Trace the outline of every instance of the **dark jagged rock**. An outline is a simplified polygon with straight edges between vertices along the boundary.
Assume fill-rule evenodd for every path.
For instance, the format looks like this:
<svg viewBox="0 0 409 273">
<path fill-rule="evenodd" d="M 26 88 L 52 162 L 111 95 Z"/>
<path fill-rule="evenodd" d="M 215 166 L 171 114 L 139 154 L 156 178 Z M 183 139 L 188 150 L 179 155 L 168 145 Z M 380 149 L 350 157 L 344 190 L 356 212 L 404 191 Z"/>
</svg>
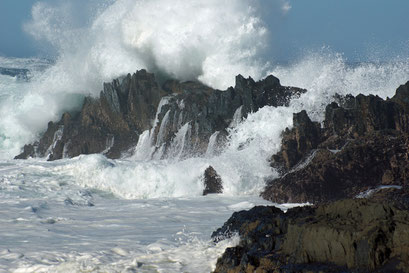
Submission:
<svg viewBox="0 0 409 273">
<path fill-rule="evenodd" d="M 271 165 L 279 169 L 282 176 L 269 182 L 262 194 L 263 198 L 277 202 L 322 202 L 345 198 L 352 198 L 361 192 L 383 185 L 392 185 L 404 186 L 409 185 L 409 122 L 408 82 L 397 90 L 396 95 L 391 99 L 384 100 L 372 95 L 347 96 L 339 103 L 332 103 L 326 107 L 324 127 L 320 128 L 319 124 L 310 121 L 305 111 L 294 115 L 294 128 L 288 129 L 283 133 L 282 148 L 280 152 L 273 156 Z"/>
<path fill-rule="evenodd" d="M 235 88 L 231 87 L 224 91 L 215 90 L 197 82 L 180 82 L 172 80 L 165 83 L 163 89 L 171 95 L 167 97 L 167 103 L 162 106 L 158 114 L 159 122 L 156 128 L 153 142 L 156 143 L 156 148 L 166 154 L 173 156 L 196 155 L 200 155 L 205 153 L 209 146 L 209 140 L 214 133 L 215 135 L 217 144 L 222 144 L 227 134 L 226 129 L 242 118 L 247 116 L 247 114 L 267 105 L 275 107 L 288 104 L 292 97 L 299 95 L 306 90 L 292 87 L 284 87 L 280 85 L 277 78 L 270 76 L 263 80 L 256 82 L 251 78 L 245 79 L 240 75 L 236 77 L 236 83 Z M 179 133 L 181 126 L 186 126 L 184 134 L 185 145 L 182 151 L 178 150 L 175 153 L 175 145 L 172 145 L 172 140 Z"/>
<path fill-rule="evenodd" d="M 150 121 L 154 118 L 156 108 L 161 96 L 161 90 L 152 74 L 148 73 L 143 69 L 132 75 L 129 74 L 121 80 L 115 80 L 110 84 L 104 84 L 104 89 L 101 93 L 99 99 L 85 98 L 81 111 L 73 116 L 66 112 L 58 123 L 49 122 L 47 130 L 39 141 L 32 145 L 35 149 L 24 149 L 23 153 L 15 158 L 26 158 L 30 156 L 48 157 L 49 161 L 66 157 L 73 157 L 81 154 L 104 153 L 109 157 L 116 158 L 123 152 L 130 148 L 137 142 L 139 134 L 151 127 Z"/>
<path fill-rule="evenodd" d="M 408 132 L 408 127 L 404 120 L 402 120 L 402 116 L 405 115 L 403 106 L 393 100 L 384 100 L 376 96 L 370 95 L 366 96 L 362 95 L 357 95 L 359 96 L 349 98 L 350 102 L 349 103 L 350 108 L 340 106 L 336 103 L 333 103 L 327 106 L 325 113 L 325 117 L 324 126 L 329 134 L 355 138 L 376 131 L 388 129 L 397 130 L 405 132 Z"/>
<path fill-rule="evenodd" d="M 213 194 L 218 193 L 222 193 L 223 191 L 223 186 L 221 177 L 219 176 L 212 166 L 209 166 L 205 171 L 203 180 L 205 188 L 204 187 L 203 195 Z"/>
<path fill-rule="evenodd" d="M 281 86 L 277 78 L 270 76 L 263 80 L 256 82 L 250 78 L 246 79 L 240 75 L 236 77 L 236 88 L 230 87 L 225 91 L 215 90 L 197 82 L 181 82 L 174 80 L 170 80 L 164 83 L 163 87 L 159 86 L 153 74 L 141 70 L 135 73 L 105 84 L 99 98 L 85 98 L 81 111 L 73 114 L 65 113 L 59 122 L 50 122 L 47 130 L 38 142 L 25 146 L 22 153 L 15 158 L 20 159 L 31 157 L 46 157 L 50 160 L 76 156 L 81 154 L 102 153 L 111 158 L 118 158 L 124 153 L 132 152 L 131 148 L 135 147 L 142 133 L 149 130 L 149 138 L 144 139 L 152 149 L 148 154 L 143 153 L 143 156 L 170 157 L 176 157 L 180 158 L 186 155 L 201 155 L 207 152 L 210 148 L 217 153 L 227 134 L 225 130 L 235 122 L 249 113 L 267 105 L 274 106 L 287 105 L 292 96 L 297 96 L 306 91 L 298 88 Z M 211 139 L 213 147 L 208 147 Z"/>
<path fill-rule="evenodd" d="M 238 246 L 226 249 L 222 257 L 218 259 L 215 272 L 385 272 L 409 272 L 409 211 L 400 209 L 387 202 L 362 199 L 349 199 L 315 207 L 304 207 L 291 209 L 286 213 L 274 208 L 264 207 L 256 207 L 250 210 L 235 213 L 221 229 L 238 232 L 241 238 Z M 213 236 L 219 236 L 217 231 Z"/>
<path fill-rule="evenodd" d="M 320 124 L 316 122 L 312 122 L 305 111 L 300 111 L 302 112 L 294 114 L 293 119 L 294 128 L 290 130 L 287 128 L 283 135 L 281 152 L 273 156 L 272 161 L 272 166 L 277 168 L 283 173 L 291 169 L 304 157 L 317 147 L 321 140 L 321 128 Z"/>
<path fill-rule="evenodd" d="M 352 198 L 362 192 L 376 187 L 382 185 L 398 185 L 400 186 L 409 185 L 409 136 L 392 134 L 391 135 L 381 134 L 378 132 L 357 139 L 350 142 L 341 150 L 337 152 L 330 151 L 327 149 L 320 149 L 315 151 L 309 164 L 301 169 L 290 172 L 282 177 L 271 182 L 262 194 L 264 198 L 278 202 L 322 202 L 334 200 L 347 197 Z"/>
<path fill-rule="evenodd" d="M 274 222 L 279 221 L 282 214 L 281 210 L 273 206 L 257 206 L 247 211 L 234 212 L 225 224 L 220 228 L 213 232 L 211 237 L 217 242 L 230 237 L 237 232 L 240 235 L 246 234 L 246 229 L 249 223 L 255 222 L 259 219 L 263 219 L 266 221 L 270 221 Z M 279 216 L 277 219 L 273 216 L 275 215 Z M 277 226 L 281 226 L 278 223 Z"/>
</svg>

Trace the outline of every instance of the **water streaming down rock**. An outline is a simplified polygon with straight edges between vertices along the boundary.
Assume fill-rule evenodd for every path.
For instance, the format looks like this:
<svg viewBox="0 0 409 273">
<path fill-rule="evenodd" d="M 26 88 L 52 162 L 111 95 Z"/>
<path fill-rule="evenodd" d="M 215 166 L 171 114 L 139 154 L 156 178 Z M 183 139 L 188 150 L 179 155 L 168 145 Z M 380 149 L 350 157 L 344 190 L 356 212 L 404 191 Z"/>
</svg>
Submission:
<svg viewBox="0 0 409 273">
<path fill-rule="evenodd" d="M 46 157 L 50 160 L 76 156 L 82 154 L 102 153 L 111 158 L 117 158 L 128 155 L 133 155 L 137 159 L 143 160 L 169 158 L 181 159 L 187 156 L 204 155 L 208 152 L 219 149 L 227 134 L 227 128 L 236 126 L 243 117 L 265 106 L 278 106 L 287 105 L 292 97 L 298 96 L 306 90 L 298 88 L 281 86 L 279 80 L 273 76 L 269 76 L 263 80 L 256 82 L 250 78 L 246 79 L 240 75 L 236 77 L 236 85 L 224 91 L 216 90 L 197 82 L 181 82 L 174 80 L 168 80 L 160 87 L 153 74 L 141 70 L 133 74 L 104 84 L 104 88 L 98 99 L 86 97 L 80 113 L 65 113 L 60 121 L 55 123 L 50 122 L 47 131 L 39 141 L 33 144 L 26 145 L 22 154 L 15 157 L 19 159 L 33 157 Z M 59 127 L 66 130 L 59 131 Z"/>
<path fill-rule="evenodd" d="M 336 101 L 326 106 L 323 127 L 317 122 L 313 122 L 304 110 L 293 115 L 293 128 L 287 128 L 283 133 L 281 150 L 271 158 L 272 166 L 279 169 L 281 177 L 269 181 L 261 196 L 274 202 L 314 202 L 315 206 L 291 209 L 285 213 L 273 207 L 255 207 L 249 211 L 236 212 L 221 228 L 214 232 L 212 236 L 216 242 L 235 233 L 240 233 L 241 241 L 236 247 L 228 248 L 218 262 L 214 272 L 400 272 L 408 272 L 408 263 L 407 250 L 409 243 L 408 237 L 409 201 L 409 82 L 399 87 L 393 97 L 385 100 L 373 95 L 343 96 L 335 96 Z"/>
<path fill-rule="evenodd" d="M 219 136 L 220 132 L 218 131 L 217 131 L 211 135 L 209 139 L 208 147 L 207 147 L 205 155 L 206 157 L 210 157 L 214 155 L 219 151 L 220 147 L 218 147 L 221 141 L 219 140 Z"/>
</svg>

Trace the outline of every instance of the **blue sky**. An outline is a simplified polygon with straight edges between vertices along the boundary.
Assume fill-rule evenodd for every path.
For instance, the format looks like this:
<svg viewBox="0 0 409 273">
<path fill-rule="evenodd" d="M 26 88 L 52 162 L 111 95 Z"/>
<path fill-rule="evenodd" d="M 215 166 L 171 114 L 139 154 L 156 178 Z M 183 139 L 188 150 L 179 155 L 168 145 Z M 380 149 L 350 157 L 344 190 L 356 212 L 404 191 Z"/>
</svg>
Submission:
<svg viewBox="0 0 409 273">
<path fill-rule="evenodd" d="M 264 19 L 270 28 L 273 46 L 270 53 L 277 60 L 287 61 L 304 52 L 302 51 L 317 50 L 325 45 L 335 51 L 342 53 L 350 60 L 385 59 L 398 55 L 407 55 L 409 50 L 409 0 L 290 0 L 291 9 L 285 17 L 277 19 L 265 15 Z M 44 55 L 46 50 L 23 31 L 22 25 L 30 19 L 32 6 L 37 0 L 0 0 L 0 55 L 20 57 L 26 57 Z"/>
<path fill-rule="evenodd" d="M 300 50 L 313 50 L 325 46 L 331 47 L 334 51 L 343 53 L 350 59 L 388 58 L 401 54 L 407 55 L 409 50 L 409 0 L 295 0 L 291 2 L 292 8 L 278 30 L 277 37 L 279 48 L 281 55 L 285 56 L 285 51 L 296 53 Z"/>
<path fill-rule="evenodd" d="M 22 30 L 22 23 L 30 18 L 32 5 L 37 1 L 34 0 L 0 0 L 0 54 L 6 56 L 27 57 L 39 54 L 35 44 L 32 44 L 35 42 Z"/>
</svg>

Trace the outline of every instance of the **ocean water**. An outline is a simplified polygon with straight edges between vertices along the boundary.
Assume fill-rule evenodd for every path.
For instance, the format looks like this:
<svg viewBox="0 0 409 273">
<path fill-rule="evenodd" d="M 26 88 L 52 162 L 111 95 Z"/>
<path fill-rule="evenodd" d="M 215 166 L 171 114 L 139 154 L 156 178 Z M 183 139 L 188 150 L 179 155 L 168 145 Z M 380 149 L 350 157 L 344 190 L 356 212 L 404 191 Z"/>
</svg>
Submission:
<svg viewBox="0 0 409 273">
<path fill-rule="evenodd" d="M 0 75 L 1 146 L 0 175 L 0 271 L 10 272 L 210 272 L 214 267 L 217 259 L 227 247 L 237 244 L 237 237 L 215 244 L 210 240 L 210 234 L 224 223 L 234 211 L 251 208 L 255 205 L 276 205 L 284 209 L 298 204 L 287 204 L 279 205 L 266 202 L 258 197 L 266 179 L 278 175 L 269 167 L 268 158 L 280 148 L 280 132 L 287 126 L 292 127 L 292 113 L 305 108 L 314 120 L 321 121 L 323 110 L 334 94 L 376 94 L 384 98 L 393 96 L 396 88 L 405 81 L 409 71 L 407 62 L 349 65 L 338 55 L 317 54 L 308 57 L 295 64 L 284 67 L 277 66 L 270 72 L 280 78 L 283 84 L 307 88 L 309 92 L 292 101 L 289 107 L 264 107 L 230 129 L 229 141 L 220 153 L 214 155 L 210 146 L 205 156 L 184 159 L 142 160 L 134 156 L 117 160 L 111 160 L 102 155 L 85 155 L 70 159 L 48 162 L 44 159 L 12 160 L 16 153 L 15 146 L 21 147 L 27 138 L 19 136 L 22 125 L 17 123 L 19 115 L 25 111 L 27 96 L 31 98 L 36 75 L 44 73 L 55 64 L 43 60 L 1 59 L 0 67 L 11 67 L 31 70 L 28 77 Z M 202 197 L 203 185 L 202 174 L 211 164 L 221 176 L 224 184 L 224 194 Z M 42 131 L 33 132 L 34 139 Z M 10 102 L 15 103 L 10 113 Z M 42 93 L 34 93 L 41 98 Z"/>
<path fill-rule="evenodd" d="M 248 209 L 257 204 L 268 204 L 256 197 L 229 197 L 211 196 L 207 197 L 189 196 L 174 198 L 170 197 L 139 199 L 127 199 L 116 196 L 110 192 L 78 185 L 75 180 L 64 172 L 65 168 L 82 160 L 78 158 L 51 163 L 34 160 L 13 162 L 7 161 L 0 163 L 0 215 L 0 272 L 13 272 L 209 272 L 214 268 L 217 257 L 223 253 L 224 249 L 237 243 L 238 237 L 215 244 L 210 239 L 211 232 L 221 225 L 235 210 Z"/>
<path fill-rule="evenodd" d="M 36 38 L 48 42 L 57 54 L 52 60 L 0 57 L 0 272 L 210 272 L 226 247 L 237 244 L 237 237 L 214 244 L 209 235 L 225 222 L 233 212 L 261 204 L 278 206 L 284 210 L 297 204 L 271 204 L 257 197 L 268 179 L 278 175 L 270 168 L 268 160 L 280 147 L 282 129 L 292 126 L 292 114 L 305 109 L 313 120 L 323 121 L 323 111 L 335 94 L 374 94 L 384 98 L 393 96 L 397 87 L 409 81 L 409 58 L 398 57 L 387 62 L 349 63 L 342 55 L 324 49 L 309 53 L 285 65 L 274 65 L 274 60 L 259 59 L 266 48 L 269 32 L 259 14 L 257 1 L 237 0 L 221 1 L 177 0 L 172 2 L 161 0 L 105 0 L 87 16 L 86 23 L 78 25 L 74 6 L 38 2 L 33 6 L 32 20 L 23 27 Z M 183 80 L 199 80 L 215 88 L 224 89 L 234 84 L 234 76 L 240 73 L 258 80 L 269 74 L 277 75 L 282 84 L 306 88 L 308 92 L 293 100 L 288 107 L 264 107 L 243 120 L 237 119 L 229 130 L 228 141 L 219 154 L 211 145 L 203 157 L 171 158 L 159 160 L 144 156 L 149 153 L 149 146 L 141 142 L 149 135 L 147 131 L 136 146 L 134 156 L 111 160 L 102 155 L 87 155 L 50 162 L 45 159 L 13 160 L 25 144 L 35 141 L 46 128 L 49 120 L 58 121 L 64 111 L 79 109 L 85 95 L 97 96 L 102 88 L 102 83 L 144 67 L 162 77 L 173 77 Z M 201 197 L 204 186 L 202 179 L 203 172 L 211 164 L 223 180 L 224 194 Z M 277 16 L 289 11 L 288 0 L 272 1 Z M 176 146 L 183 150 L 183 141 Z"/>
</svg>

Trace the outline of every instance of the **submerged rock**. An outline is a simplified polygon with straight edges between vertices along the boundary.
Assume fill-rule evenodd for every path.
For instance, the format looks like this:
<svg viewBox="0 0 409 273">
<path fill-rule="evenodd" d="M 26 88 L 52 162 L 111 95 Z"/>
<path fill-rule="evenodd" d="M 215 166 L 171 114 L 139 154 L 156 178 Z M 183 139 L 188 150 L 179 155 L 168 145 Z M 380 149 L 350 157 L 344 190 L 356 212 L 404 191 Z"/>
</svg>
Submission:
<svg viewBox="0 0 409 273">
<path fill-rule="evenodd" d="M 203 195 L 219 193 L 223 193 L 223 186 L 221 177 L 219 176 L 212 166 L 209 166 L 205 171 L 203 180 L 205 188 L 204 187 Z"/>
<path fill-rule="evenodd" d="M 47 130 L 37 142 L 25 146 L 22 153 L 14 158 L 21 159 L 32 157 L 46 157 L 50 160 L 73 157 L 81 154 L 102 153 L 111 158 L 117 158 L 124 154 L 133 154 L 138 143 L 137 158 L 144 159 L 151 157 L 160 158 L 182 158 L 187 155 L 202 155 L 208 153 L 217 153 L 224 141 L 227 134 L 226 130 L 229 126 L 233 126 L 249 113 L 267 105 L 274 106 L 287 105 L 292 97 L 300 95 L 305 89 L 281 86 L 278 79 L 272 76 L 258 82 L 250 78 L 246 79 L 240 75 L 236 77 L 236 85 L 224 91 L 215 90 L 198 82 L 181 82 L 174 80 L 170 80 L 164 83 L 162 87 L 158 84 L 153 74 L 140 70 L 135 73 L 105 84 L 99 98 L 85 98 L 81 111 L 77 113 L 65 113 L 59 122 L 49 122 Z"/>
<path fill-rule="evenodd" d="M 322 129 L 318 123 L 311 122 L 305 111 L 294 114 L 294 127 L 283 132 L 282 147 L 280 152 L 272 156 L 271 165 L 280 171 L 282 177 L 269 181 L 261 195 L 266 199 L 276 202 L 323 202 L 335 200 L 342 198 L 352 198 L 362 192 L 384 185 L 393 185 L 404 186 L 409 185 L 409 119 L 408 82 L 397 90 L 396 95 L 391 99 L 384 100 L 372 95 L 366 96 L 362 95 L 345 97 L 339 104 L 334 102 L 326 107 L 324 125 Z"/>
<path fill-rule="evenodd" d="M 250 210 L 235 213 L 214 236 L 220 235 L 220 231 L 238 232 L 241 238 L 239 245 L 235 247 L 226 249 L 222 257 L 218 259 L 215 272 L 409 272 L 409 211 L 400 209 L 388 202 L 375 201 L 364 199 L 348 199 L 316 207 L 302 207 L 291 209 L 285 213 L 273 207 L 256 207 Z"/>
</svg>

